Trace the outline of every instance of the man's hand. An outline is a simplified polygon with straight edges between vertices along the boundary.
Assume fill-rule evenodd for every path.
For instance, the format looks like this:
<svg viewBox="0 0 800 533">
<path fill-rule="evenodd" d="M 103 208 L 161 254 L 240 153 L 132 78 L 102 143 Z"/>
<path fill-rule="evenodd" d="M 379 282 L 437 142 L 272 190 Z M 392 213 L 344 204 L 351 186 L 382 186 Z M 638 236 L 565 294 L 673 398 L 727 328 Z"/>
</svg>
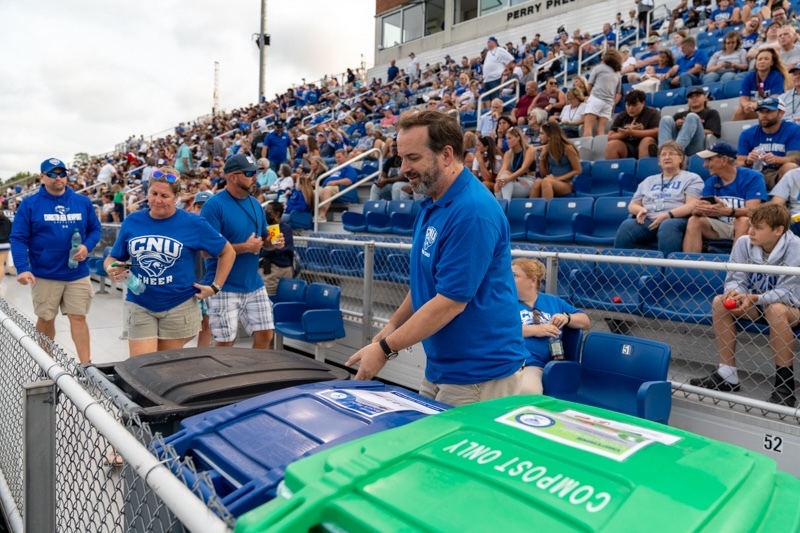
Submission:
<svg viewBox="0 0 800 533">
<path fill-rule="evenodd" d="M 374 378 L 386 364 L 386 356 L 378 343 L 373 343 L 366 346 L 351 356 L 345 364 L 346 367 L 350 367 L 357 363 L 360 363 L 357 373 L 354 379 L 359 380 L 370 380 Z"/>
<path fill-rule="evenodd" d="M 256 237 L 254 231 L 247 240 L 243 244 L 248 252 L 256 254 L 259 254 L 264 242 L 263 238 L 259 237 Z"/>
<path fill-rule="evenodd" d="M 375 184 L 378 188 L 382 188 L 386 185 L 388 184 L 388 180 L 382 176 L 376 180 Z"/>
<path fill-rule="evenodd" d="M 684 123 L 685 121 L 686 120 L 682 118 L 680 119 L 675 120 L 675 124 L 678 129 L 680 129 Z"/>
<path fill-rule="evenodd" d="M 36 280 L 33 274 L 30 271 L 21 273 L 17 277 L 17 281 L 22 285 L 35 284 Z"/>
</svg>

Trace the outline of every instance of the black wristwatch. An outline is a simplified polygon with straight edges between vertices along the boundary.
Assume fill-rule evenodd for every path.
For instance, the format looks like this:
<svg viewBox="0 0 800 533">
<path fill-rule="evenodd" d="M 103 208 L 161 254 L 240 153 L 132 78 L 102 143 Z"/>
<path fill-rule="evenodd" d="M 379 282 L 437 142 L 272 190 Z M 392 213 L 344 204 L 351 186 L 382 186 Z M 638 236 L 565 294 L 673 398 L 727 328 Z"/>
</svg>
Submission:
<svg viewBox="0 0 800 533">
<path fill-rule="evenodd" d="M 214 294 L 216 295 L 217 294 L 221 291 L 221 287 L 214 282 L 213 281 L 210 285 Z"/>
<path fill-rule="evenodd" d="M 384 352 L 387 361 L 395 358 L 398 356 L 398 352 L 391 349 L 388 344 L 385 338 L 381 338 L 379 342 L 380 346 Z"/>
</svg>

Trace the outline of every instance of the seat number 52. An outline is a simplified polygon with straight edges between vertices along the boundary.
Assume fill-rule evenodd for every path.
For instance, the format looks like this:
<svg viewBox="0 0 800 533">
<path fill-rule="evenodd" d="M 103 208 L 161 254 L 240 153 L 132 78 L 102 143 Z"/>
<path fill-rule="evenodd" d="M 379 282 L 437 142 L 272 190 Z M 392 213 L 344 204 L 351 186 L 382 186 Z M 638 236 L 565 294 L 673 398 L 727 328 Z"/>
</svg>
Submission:
<svg viewBox="0 0 800 533">
<path fill-rule="evenodd" d="M 765 450 L 770 451 L 777 453 L 783 453 L 783 440 L 781 436 L 766 434 L 764 436 L 763 446 Z"/>
</svg>

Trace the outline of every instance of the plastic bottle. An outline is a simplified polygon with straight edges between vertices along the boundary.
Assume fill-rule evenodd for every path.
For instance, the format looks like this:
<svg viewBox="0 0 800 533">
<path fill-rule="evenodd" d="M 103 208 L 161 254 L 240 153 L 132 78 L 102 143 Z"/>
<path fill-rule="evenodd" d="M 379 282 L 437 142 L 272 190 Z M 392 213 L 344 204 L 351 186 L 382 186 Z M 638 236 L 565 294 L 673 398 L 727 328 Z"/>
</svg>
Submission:
<svg viewBox="0 0 800 533">
<path fill-rule="evenodd" d="M 761 158 L 764 155 L 759 150 L 758 154 L 758 158 L 753 164 L 752 168 L 757 171 L 762 172 L 764 164 Z"/>
<path fill-rule="evenodd" d="M 141 294 L 145 291 L 146 287 L 137 276 L 135 276 L 129 269 L 126 276 L 123 282 L 130 291 L 137 295 Z M 115 268 L 122 265 L 116 262 L 112 262 L 111 266 Z"/>
<path fill-rule="evenodd" d="M 73 258 L 78 251 L 78 247 L 82 244 L 82 242 L 79 230 L 76 227 L 71 238 L 71 248 L 69 254 L 68 263 L 68 267 L 72 269 L 77 268 L 79 263 Z"/>
<path fill-rule="evenodd" d="M 565 359 L 563 344 L 560 336 L 556 337 L 551 337 L 548 339 L 549 343 L 549 348 L 550 354 L 554 360 L 558 361 Z"/>
</svg>

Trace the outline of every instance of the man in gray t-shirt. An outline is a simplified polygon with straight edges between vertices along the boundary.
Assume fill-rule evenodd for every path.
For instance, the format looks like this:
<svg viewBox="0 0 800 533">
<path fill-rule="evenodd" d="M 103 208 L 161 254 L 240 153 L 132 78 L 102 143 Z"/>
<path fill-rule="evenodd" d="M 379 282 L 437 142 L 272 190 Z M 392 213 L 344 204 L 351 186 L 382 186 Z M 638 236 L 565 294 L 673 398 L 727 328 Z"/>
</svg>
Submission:
<svg viewBox="0 0 800 533">
<path fill-rule="evenodd" d="M 771 198 L 770 202 L 786 206 L 790 211 L 792 218 L 791 231 L 800 237 L 800 169 L 795 169 L 787 172 L 768 194 Z"/>
</svg>

